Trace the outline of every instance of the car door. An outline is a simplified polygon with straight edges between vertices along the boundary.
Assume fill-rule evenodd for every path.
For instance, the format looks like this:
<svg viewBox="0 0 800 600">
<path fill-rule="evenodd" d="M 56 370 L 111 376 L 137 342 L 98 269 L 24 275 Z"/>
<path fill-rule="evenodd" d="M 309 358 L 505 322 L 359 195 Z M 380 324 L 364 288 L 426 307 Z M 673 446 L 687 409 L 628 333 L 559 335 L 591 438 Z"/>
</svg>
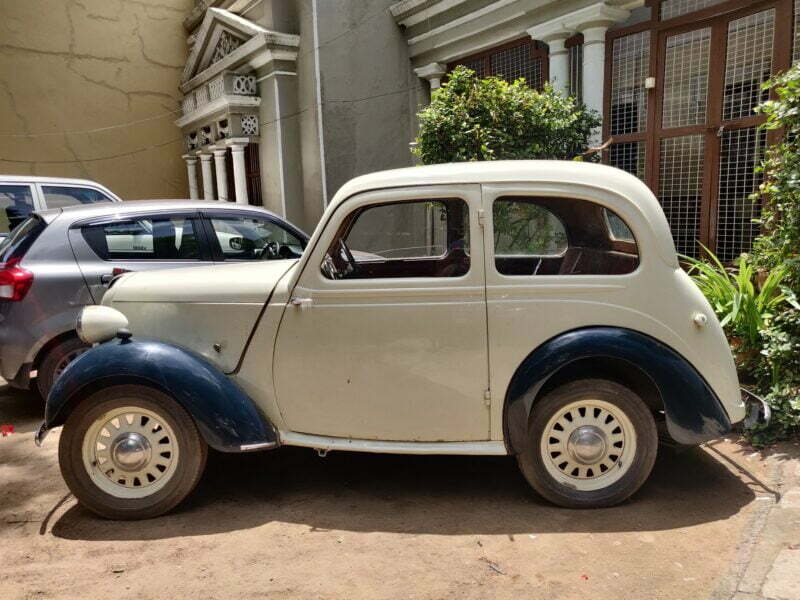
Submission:
<svg viewBox="0 0 800 600">
<path fill-rule="evenodd" d="M 199 215 L 195 212 L 176 212 L 172 213 L 154 213 L 95 219 L 78 223 L 72 226 L 69 233 L 69 239 L 85 280 L 95 301 L 99 303 L 113 276 L 122 272 L 183 267 L 210 263 L 210 253 Z"/>
<path fill-rule="evenodd" d="M 483 242 L 478 222 L 481 198 L 479 185 L 454 185 L 375 191 L 348 199 L 333 213 L 314 248 L 303 257 L 291 304 L 286 309 L 278 332 L 274 361 L 276 393 L 282 416 L 292 432 L 359 439 L 406 441 L 473 441 L 489 439 L 488 367 Z"/>
</svg>

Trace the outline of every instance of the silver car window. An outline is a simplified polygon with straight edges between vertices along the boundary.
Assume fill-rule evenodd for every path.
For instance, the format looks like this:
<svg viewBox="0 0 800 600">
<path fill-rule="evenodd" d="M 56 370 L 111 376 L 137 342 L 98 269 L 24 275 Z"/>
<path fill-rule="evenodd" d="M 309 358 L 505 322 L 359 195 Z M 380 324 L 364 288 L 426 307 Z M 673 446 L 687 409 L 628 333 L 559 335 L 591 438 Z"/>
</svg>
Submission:
<svg viewBox="0 0 800 600">
<path fill-rule="evenodd" d="M 9 232 L 22 223 L 34 210 L 32 193 L 30 185 L 0 185 L 0 232 Z"/>
<path fill-rule="evenodd" d="M 76 205 L 112 202 L 112 199 L 96 189 L 80 187 L 60 186 L 41 186 L 43 191 L 47 208 L 59 208 Z"/>
</svg>

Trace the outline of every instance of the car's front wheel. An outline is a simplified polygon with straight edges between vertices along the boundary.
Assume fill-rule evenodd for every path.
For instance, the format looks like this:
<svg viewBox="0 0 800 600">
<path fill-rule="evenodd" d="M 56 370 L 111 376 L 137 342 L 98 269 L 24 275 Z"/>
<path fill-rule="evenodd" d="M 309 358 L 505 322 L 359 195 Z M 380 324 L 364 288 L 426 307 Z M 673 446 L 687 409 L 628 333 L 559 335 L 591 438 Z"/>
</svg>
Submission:
<svg viewBox="0 0 800 600">
<path fill-rule="evenodd" d="M 588 379 L 571 382 L 556 388 L 535 404 L 529 420 L 526 446 L 518 456 L 519 465 L 528 482 L 541 496 L 558 505 L 573 508 L 608 507 L 622 502 L 638 490 L 650 474 L 655 460 L 658 442 L 656 426 L 650 409 L 632 390 L 612 381 Z"/>
<path fill-rule="evenodd" d="M 139 385 L 118 385 L 98 391 L 79 404 L 70 415 L 64 426 L 59 443 L 59 460 L 62 474 L 68 486 L 80 503 L 100 516 L 112 519 L 140 519 L 156 517 L 174 508 L 193 490 L 202 475 L 207 455 L 207 447 L 192 419 L 182 407 L 170 397 L 155 389 Z"/>
</svg>

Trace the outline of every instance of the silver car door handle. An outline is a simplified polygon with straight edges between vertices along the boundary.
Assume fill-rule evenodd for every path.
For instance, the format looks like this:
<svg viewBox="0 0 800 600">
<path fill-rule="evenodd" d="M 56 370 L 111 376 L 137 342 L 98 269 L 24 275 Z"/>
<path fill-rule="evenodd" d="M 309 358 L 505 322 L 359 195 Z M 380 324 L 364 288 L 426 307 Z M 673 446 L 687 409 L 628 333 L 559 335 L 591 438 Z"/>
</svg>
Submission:
<svg viewBox="0 0 800 600">
<path fill-rule="evenodd" d="M 290 305 L 296 306 L 302 309 L 310 308 L 313 304 L 313 298 L 305 298 L 293 297 L 290 301 Z"/>
</svg>

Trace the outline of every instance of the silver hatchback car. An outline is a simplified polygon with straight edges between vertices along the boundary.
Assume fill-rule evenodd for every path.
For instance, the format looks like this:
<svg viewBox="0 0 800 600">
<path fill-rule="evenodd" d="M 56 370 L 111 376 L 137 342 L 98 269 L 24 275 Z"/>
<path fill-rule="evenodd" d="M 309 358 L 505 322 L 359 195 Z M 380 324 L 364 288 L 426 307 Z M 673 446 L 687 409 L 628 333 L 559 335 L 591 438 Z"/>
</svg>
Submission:
<svg viewBox="0 0 800 600">
<path fill-rule="evenodd" d="M 223 263 L 300 257 L 309 237 L 299 229 L 276 215 L 258 207 L 215 202 L 175 200 L 86 205 L 34 212 L 0 243 L 0 375 L 15 387 L 28 388 L 33 377 L 41 394 L 46 397 L 52 384 L 67 364 L 88 348 L 75 333 L 76 320 L 83 306 L 99 303 L 114 277 L 125 272 Z"/>
</svg>

